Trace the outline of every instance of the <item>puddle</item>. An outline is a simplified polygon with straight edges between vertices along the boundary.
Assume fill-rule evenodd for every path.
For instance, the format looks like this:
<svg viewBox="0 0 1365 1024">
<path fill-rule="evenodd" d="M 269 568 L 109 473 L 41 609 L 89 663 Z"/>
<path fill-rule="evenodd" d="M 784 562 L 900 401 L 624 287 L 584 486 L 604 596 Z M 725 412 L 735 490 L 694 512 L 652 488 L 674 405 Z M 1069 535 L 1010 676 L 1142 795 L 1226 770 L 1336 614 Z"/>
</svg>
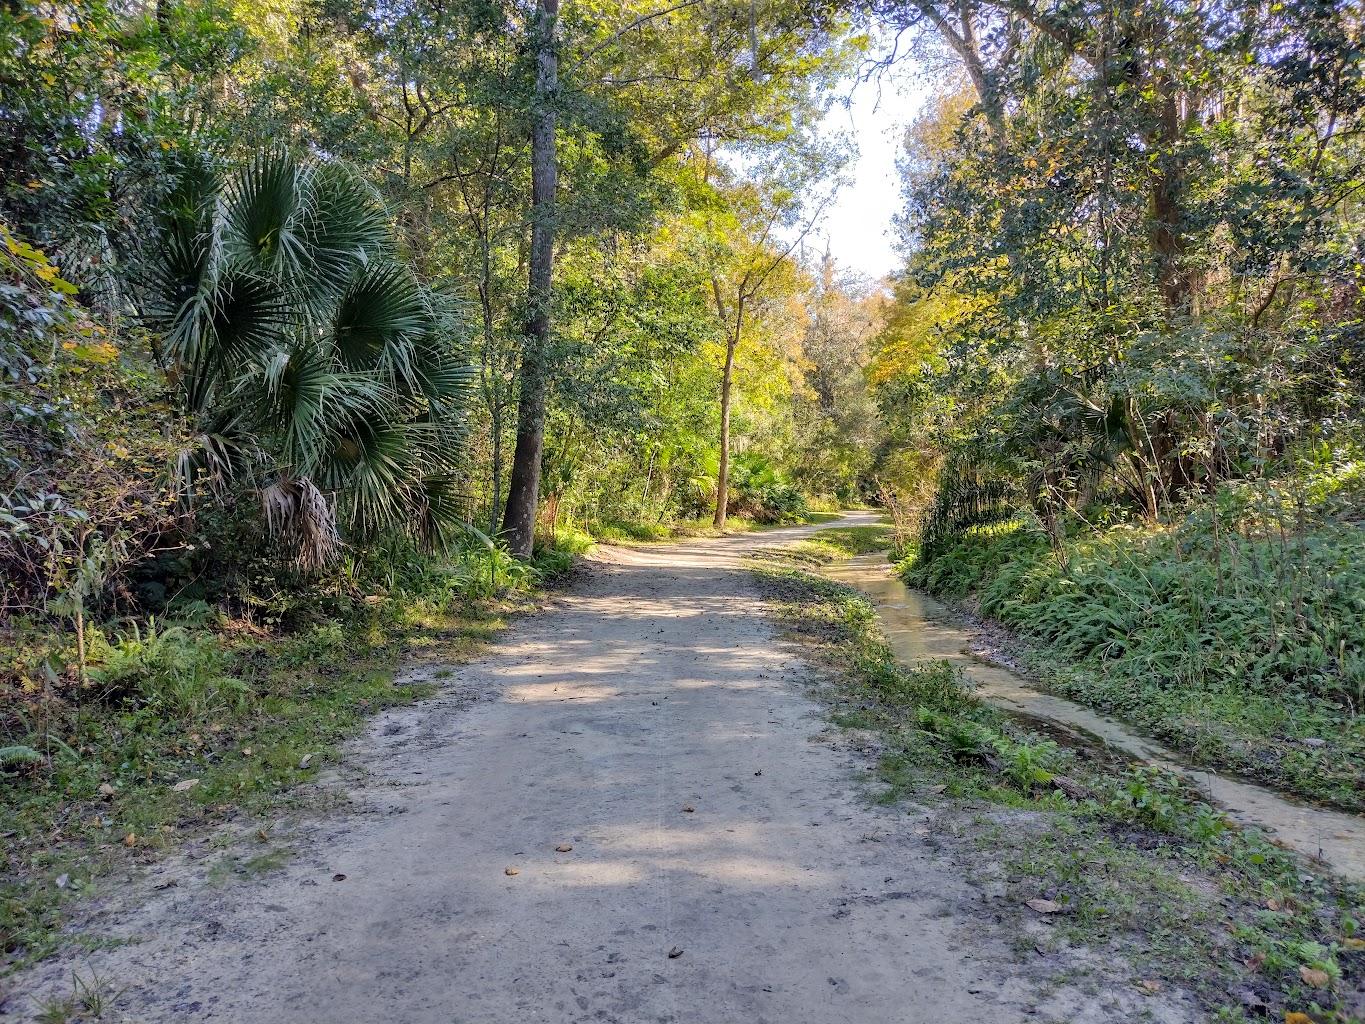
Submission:
<svg viewBox="0 0 1365 1024">
<path fill-rule="evenodd" d="M 974 637 L 966 630 L 954 625 L 944 606 L 928 596 L 910 589 L 894 576 L 883 554 L 859 556 L 829 567 L 825 575 L 862 591 L 872 599 L 882 629 L 898 659 L 910 664 L 925 660 L 946 660 L 961 667 L 980 697 L 1008 711 L 1063 728 L 1143 762 L 1177 772 L 1189 780 L 1240 824 L 1259 827 L 1308 857 L 1327 862 L 1340 876 L 1365 882 L 1365 819 L 1348 813 L 1310 807 L 1260 786 L 1183 764 L 1176 753 L 1116 721 L 1066 699 L 1043 693 L 1009 670 L 985 664 L 964 653 Z"/>
</svg>

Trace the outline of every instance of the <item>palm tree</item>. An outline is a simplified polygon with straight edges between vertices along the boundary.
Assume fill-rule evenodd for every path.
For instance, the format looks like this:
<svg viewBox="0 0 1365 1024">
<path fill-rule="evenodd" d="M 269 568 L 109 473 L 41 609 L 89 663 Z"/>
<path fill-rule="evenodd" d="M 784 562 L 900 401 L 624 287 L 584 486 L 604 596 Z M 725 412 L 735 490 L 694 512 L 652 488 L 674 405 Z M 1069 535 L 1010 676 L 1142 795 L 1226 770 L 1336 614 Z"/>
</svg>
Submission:
<svg viewBox="0 0 1365 1024">
<path fill-rule="evenodd" d="M 371 188 L 339 164 L 297 160 L 284 151 L 265 151 L 226 178 L 207 173 L 189 174 L 172 202 L 156 268 L 150 320 L 164 339 L 163 362 L 199 432 L 199 443 L 181 459 L 176 472 L 185 494 L 205 480 L 216 489 L 245 480 L 259 494 L 269 530 L 296 548 L 300 562 L 310 568 L 326 563 L 345 541 L 361 543 L 398 531 L 429 545 L 441 543 L 465 516 L 461 492 L 467 399 L 473 378 L 462 356 L 463 323 L 452 300 L 424 288 L 399 259 L 384 212 Z"/>
</svg>

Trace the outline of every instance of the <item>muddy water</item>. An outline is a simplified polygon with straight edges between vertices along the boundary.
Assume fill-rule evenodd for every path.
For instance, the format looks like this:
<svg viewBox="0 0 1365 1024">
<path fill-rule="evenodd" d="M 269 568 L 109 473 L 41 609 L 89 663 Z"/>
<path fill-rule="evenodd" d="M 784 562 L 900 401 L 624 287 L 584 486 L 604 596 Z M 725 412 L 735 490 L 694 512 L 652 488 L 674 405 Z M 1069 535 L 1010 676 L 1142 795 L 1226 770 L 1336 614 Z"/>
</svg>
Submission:
<svg viewBox="0 0 1365 1024">
<path fill-rule="evenodd" d="M 1152 765 L 1175 771 L 1187 778 L 1240 824 L 1259 827 L 1310 858 L 1326 863 L 1340 875 L 1365 882 L 1365 817 L 1306 806 L 1262 787 L 1184 764 L 1175 752 L 1111 719 L 1065 699 L 1038 691 L 1013 672 L 980 662 L 965 652 L 973 637 L 965 630 L 954 625 L 943 606 L 928 596 L 910 589 L 895 577 L 882 554 L 853 558 L 826 569 L 827 576 L 863 591 L 874 601 L 881 627 L 898 658 L 907 663 L 945 659 L 962 668 L 980 697 L 1008 711 L 1063 728 Z"/>
</svg>

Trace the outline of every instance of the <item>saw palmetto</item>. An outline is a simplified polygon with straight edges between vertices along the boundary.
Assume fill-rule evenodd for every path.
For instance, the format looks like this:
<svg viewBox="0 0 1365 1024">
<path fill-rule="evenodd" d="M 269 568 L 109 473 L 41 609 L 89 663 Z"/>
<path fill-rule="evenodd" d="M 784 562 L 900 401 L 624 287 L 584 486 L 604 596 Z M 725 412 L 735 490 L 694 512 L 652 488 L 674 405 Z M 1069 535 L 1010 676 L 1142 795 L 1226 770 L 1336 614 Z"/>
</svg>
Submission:
<svg viewBox="0 0 1365 1024">
<path fill-rule="evenodd" d="M 221 485 L 246 478 L 259 494 L 270 531 L 296 546 L 301 563 L 315 567 L 331 558 L 343 542 L 363 542 L 389 532 L 404 532 L 428 544 L 440 543 L 465 515 L 459 485 L 464 447 L 463 414 L 472 377 L 461 351 L 462 322 L 452 301 L 424 287 L 397 254 L 384 212 L 373 191 L 343 167 L 268 150 L 229 175 L 191 174 L 171 205 L 160 252 L 151 321 L 164 338 L 164 359 L 203 441 L 176 468 L 186 487 L 197 478 Z"/>
</svg>

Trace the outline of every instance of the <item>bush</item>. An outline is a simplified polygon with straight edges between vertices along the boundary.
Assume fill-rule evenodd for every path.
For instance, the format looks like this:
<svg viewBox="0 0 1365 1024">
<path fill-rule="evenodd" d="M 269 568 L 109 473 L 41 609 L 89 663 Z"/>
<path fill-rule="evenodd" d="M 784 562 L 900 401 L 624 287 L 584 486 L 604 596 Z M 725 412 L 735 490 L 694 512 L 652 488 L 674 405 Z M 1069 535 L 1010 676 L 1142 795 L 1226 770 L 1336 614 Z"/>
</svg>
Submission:
<svg viewBox="0 0 1365 1024">
<path fill-rule="evenodd" d="M 1178 523 L 1157 529 L 1122 524 L 1078 534 L 1055 552 L 1042 530 L 1021 519 L 968 530 L 953 543 L 901 565 L 906 580 L 944 597 L 974 596 L 980 613 L 1012 627 L 1033 645 L 1032 664 L 1051 690 L 1140 724 L 1200 763 L 1228 767 L 1308 795 L 1360 808 L 1365 782 L 1365 638 L 1359 627 L 1365 596 L 1365 532 L 1351 522 L 1319 515 L 1268 487 L 1259 495 L 1228 489 L 1190 509 Z"/>
<path fill-rule="evenodd" d="M 760 452 L 746 452 L 736 457 L 732 467 L 730 483 L 733 491 L 727 505 L 727 514 L 768 524 L 800 521 L 809 510 L 805 496 L 780 473 Z"/>
</svg>

